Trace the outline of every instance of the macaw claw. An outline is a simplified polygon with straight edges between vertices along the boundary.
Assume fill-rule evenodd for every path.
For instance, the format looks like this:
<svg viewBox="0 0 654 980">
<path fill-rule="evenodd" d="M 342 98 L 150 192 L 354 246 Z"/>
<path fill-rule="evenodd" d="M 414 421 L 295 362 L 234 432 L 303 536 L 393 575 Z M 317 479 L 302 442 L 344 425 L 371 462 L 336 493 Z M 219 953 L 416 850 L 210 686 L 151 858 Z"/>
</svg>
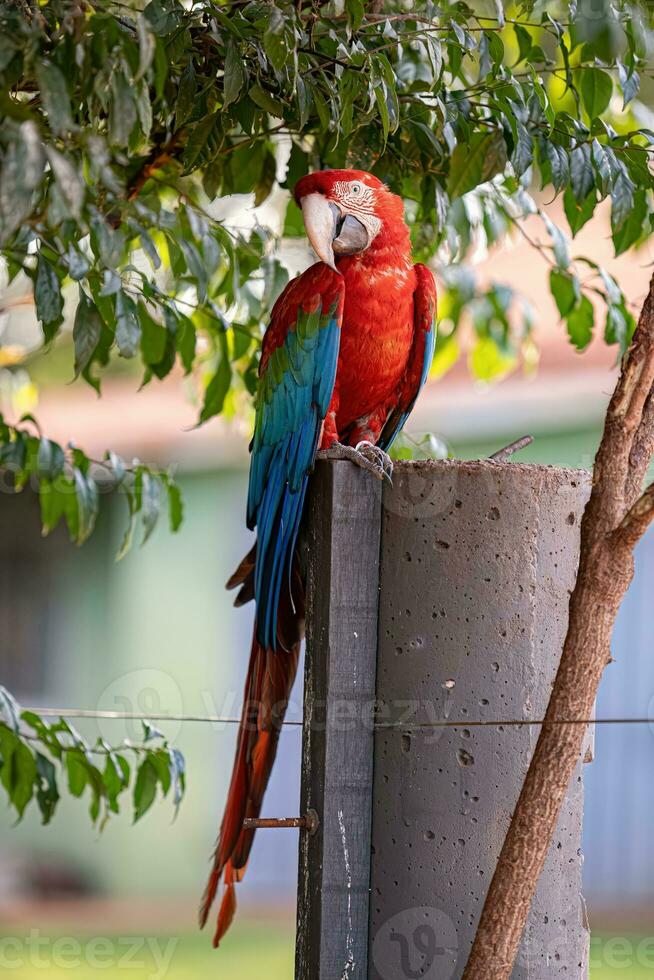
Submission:
<svg viewBox="0 0 654 980">
<path fill-rule="evenodd" d="M 354 447 L 336 442 L 329 449 L 318 451 L 316 455 L 316 459 L 325 459 L 348 460 L 361 468 L 370 472 L 378 479 L 382 480 L 386 479 L 392 485 L 393 462 L 388 454 L 378 446 L 366 441 L 361 441 Z"/>
</svg>

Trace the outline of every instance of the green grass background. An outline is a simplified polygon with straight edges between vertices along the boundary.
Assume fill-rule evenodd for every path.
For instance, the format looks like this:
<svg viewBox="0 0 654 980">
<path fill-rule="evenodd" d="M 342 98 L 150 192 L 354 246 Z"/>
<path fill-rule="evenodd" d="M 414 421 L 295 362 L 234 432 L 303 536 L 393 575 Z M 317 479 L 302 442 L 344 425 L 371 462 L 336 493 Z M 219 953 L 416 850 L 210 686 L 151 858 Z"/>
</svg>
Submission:
<svg viewBox="0 0 654 980">
<path fill-rule="evenodd" d="M 100 952 L 100 957 L 106 965 L 100 966 L 88 961 L 88 935 L 72 939 L 72 945 L 67 945 L 64 930 L 38 931 L 41 942 L 36 959 L 26 945 L 27 934 L 18 930 L 14 934 L 22 947 L 7 946 L 4 941 L 10 934 L 4 931 L 0 939 L 0 974 L 13 980 L 96 980 L 100 977 L 115 980 L 194 980 L 209 977 L 219 980 L 251 980 L 261 976 L 268 980 L 292 980 L 294 959 L 293 938 L 286 925 L 237 923 L 218 953 L 211 949 L 208 936 L 188 933 L 176 938 L 174 947 L 169 947 L 172 936 L 164 934 L 155 939 L 158 950 L 174 949 L 165 970 L 146 947 L 136 950 L 129 962 L 120 960 L 128 954 L 126 940 L 136 935 L 125 929 L 120 936 L 107 934 L 108 952 Z M 654 940 L 635 935 L 617 937 L 597 936 L 593 938 L 591 954 L 591 980 L 654 980 Z M 22 964 L 14 964 L 21 957 Z"/>
</svg>

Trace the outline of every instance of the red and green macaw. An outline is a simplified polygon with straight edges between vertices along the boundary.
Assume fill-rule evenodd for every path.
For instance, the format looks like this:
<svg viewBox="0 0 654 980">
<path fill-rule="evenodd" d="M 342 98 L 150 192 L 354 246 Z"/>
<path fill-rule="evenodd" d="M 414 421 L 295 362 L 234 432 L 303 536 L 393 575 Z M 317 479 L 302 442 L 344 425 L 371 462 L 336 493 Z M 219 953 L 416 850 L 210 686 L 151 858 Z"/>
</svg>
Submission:
<svg viewBox="0 0 654 980">
<path fill-rule="evenodd" d="M 368 468 L 389 468 L 387 451 L 402 428 L 427 377 L 434 350 L 436 294 L 432 273 L 424 265 L 412 263 L 409 234 L 403 215 L 403 202 L 372 174 L 354 170 L 333 170 L 310 174 L 298 181 L 294 196 L 302 211 L 306 232 L 319 261 L 288 284 L 276 302 L 263 341 L 247 503 L 247 525 L 258 533 L 256 543 L 227 585 L 240 588 L 235 604 L 255 600 L 256 616 L 234 769 L 211 872 L 200 913 L 201 925 L 205 923 L 222 877 L 225 887 L 213 943 L 216 947 L 232 921 L 236 906 L 234 885 L 244 873 L 255 832 L 243 829 L 244 818 L 258 816 L 276 752 L 280 729 L 295 675 L 304 625 L 304 589 L 296 547 L 309 477 L 318 454 L 351 459 Z"/>
</svg>

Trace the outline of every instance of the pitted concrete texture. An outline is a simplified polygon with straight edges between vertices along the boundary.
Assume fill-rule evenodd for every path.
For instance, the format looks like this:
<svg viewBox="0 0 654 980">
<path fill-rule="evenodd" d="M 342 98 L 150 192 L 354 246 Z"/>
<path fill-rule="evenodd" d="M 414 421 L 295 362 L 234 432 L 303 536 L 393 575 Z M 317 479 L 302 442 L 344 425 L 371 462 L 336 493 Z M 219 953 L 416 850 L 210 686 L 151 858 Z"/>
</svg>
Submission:
<svg viewBox="0 0 654 980">
<path fill-rule="evenodd" d="M 400 721 L 400 730 L 376 730 L 371 880 L 370 978 L 377 980 L 456 980 L 462 975 L 492 874 L 539 732 L 538 726 L 506 726 L 501 721 L 543 717 L 567 628 L 569 595 L 574 585 L 578 560 L 580 519 L 590 491 L 589 473 L 542 466 L 451 461 L 396 465 L 392 487 L 385 488 L 383 503 L 377 696 L 382 701 L 378 721 Z M 539 886 L 512 980 L 587 977 L 589 939 L 581 888 L 582 763 L 569 792 Z M 438 719 L 460 720 L 460 726 L 446 729 L 415 728 Z M 474 720 L 496 720 L 498 724 L 483 728 L 465 724 Z"/>
</svg>

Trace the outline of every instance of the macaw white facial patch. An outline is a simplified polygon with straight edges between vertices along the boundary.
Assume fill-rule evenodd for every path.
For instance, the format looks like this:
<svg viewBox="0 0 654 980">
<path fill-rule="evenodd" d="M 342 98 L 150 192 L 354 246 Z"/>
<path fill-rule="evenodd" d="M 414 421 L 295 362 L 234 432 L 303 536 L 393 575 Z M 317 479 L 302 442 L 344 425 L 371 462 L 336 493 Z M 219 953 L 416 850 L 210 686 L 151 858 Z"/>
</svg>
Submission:
<svg viewBox="0 0 654 980">
<path fill-rule="evenodd" d="M 375 190 L 369 187 L 361 181 L 337 181 L 334 186 L 333 194 L 343 211 L 358 219 L 364 226 L 368 233 L 370 243 L 381 230 L 382 222 L 375 213 Z"/>
</svg>

